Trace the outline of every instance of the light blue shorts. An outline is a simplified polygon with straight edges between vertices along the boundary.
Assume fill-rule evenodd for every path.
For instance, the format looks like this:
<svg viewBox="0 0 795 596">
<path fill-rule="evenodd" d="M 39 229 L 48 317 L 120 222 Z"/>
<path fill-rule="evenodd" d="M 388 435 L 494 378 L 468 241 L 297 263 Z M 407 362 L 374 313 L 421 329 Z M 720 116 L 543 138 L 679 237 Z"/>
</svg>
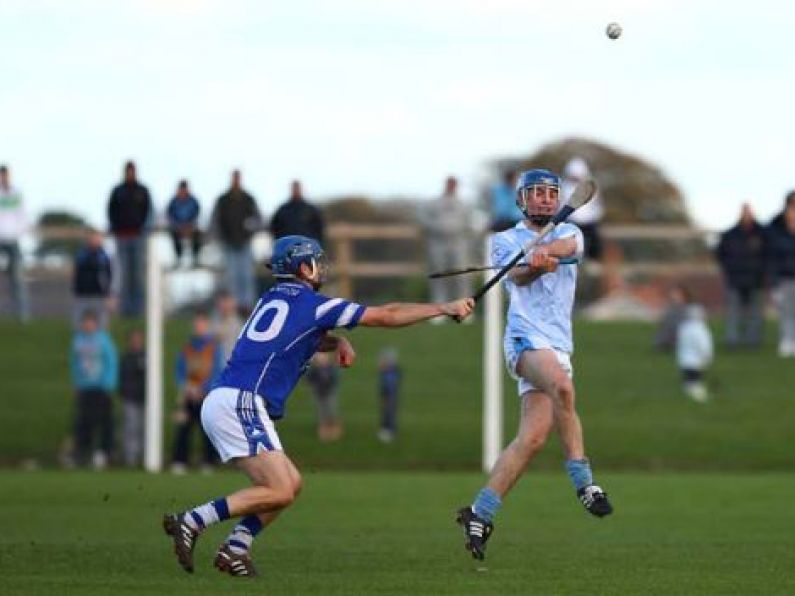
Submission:
<svg viewBox="0 0 795 596">
<path fill-rule="evenodd" d="M 504 340 L 504 353 L 507 367 L 510 374 L 513 378 L 517 380 L 518 395 L 521 396 L 525 393 L 536 389 L 529 380 L 519 376 L 516 371 L 516 367 L 521 353 L 527 350 L 536 350 L 545 349 L 552 350 L 555 354 L 559 363 L 570 379 L 573 377 L 573 368 L 571 362 L 570 354 L 552 347 L 546 340 L 540 337 L 512 337 L 506 336 Z"/>
</svg>

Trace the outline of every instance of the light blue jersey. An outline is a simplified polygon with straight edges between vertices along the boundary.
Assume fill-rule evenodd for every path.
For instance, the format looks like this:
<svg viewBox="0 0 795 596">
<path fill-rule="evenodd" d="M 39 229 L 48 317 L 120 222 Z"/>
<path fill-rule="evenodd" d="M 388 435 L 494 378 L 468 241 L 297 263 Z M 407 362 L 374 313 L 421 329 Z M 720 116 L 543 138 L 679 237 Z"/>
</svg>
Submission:
<svg viewBox="0 0 795 596">
<path fill-rule="evenodd" d="M 529 285 L 519 286 L 507 277 L 502 281 L 510 299 L 505 332 L 505 344 L 520 342 L 527 349 L 555 349 L 569 354 L 573 353 L 572 328 L 571 318 L 577 279 L 577 266 L 582 257 L 584 244 L 582 234 L 578 227 L 570 223 L 561 223 L 541 243 L 541 245 L 561 238 L 575 237 L 577 241 L 577 250 L 572 263 L 560 264 L 556 272 L 543 274 Z M 491 261 L 494 266 L 502 266 L 508 263 L 525 245 L 536 237 L 537 233 L 527 227 L 524 222 L 519 222 L 516 226 L 494 235 L 492 241 Z"/>
</svg>

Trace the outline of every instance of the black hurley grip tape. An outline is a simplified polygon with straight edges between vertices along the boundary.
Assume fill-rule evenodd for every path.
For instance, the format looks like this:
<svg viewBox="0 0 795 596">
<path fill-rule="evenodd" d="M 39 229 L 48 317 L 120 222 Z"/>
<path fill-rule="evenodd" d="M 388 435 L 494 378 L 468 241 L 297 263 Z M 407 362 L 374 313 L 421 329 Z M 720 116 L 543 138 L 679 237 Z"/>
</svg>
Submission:
<svg viewBox="0 0 795 596">
<path fill-rule="evenodd" d="M 575 210 L 572 206 L 566 205 L 552 218 L 552 222 L 556 225 L 566 220 Z"/>
</svg>

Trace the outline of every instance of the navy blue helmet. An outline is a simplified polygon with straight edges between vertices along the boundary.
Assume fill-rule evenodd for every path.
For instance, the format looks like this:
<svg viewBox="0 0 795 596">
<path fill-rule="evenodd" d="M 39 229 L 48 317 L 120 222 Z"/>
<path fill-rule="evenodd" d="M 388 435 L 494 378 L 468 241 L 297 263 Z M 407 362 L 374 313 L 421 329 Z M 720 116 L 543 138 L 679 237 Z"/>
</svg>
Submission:
<svg viewBox="0 0 795 596">
<path fill-rule="evenodd" d="M 271 260 L 271 267 L 275 278 L 291 278 L 297 276 L 301 265 L 305 264 L 310 267 L 317 282 L 324 283 L 328 267 L 325 253 L 317 240 L 306 236 L 296 235 L 289 235 L 278 239 L 274 244 Z"/>
</svg>

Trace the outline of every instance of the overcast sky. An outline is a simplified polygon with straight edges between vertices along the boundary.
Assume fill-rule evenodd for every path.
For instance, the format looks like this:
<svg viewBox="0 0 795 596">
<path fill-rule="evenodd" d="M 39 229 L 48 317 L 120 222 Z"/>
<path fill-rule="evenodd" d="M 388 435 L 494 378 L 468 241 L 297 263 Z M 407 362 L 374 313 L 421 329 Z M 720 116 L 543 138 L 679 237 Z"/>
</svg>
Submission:
<svg viewBox="0 0 795 596">
<path fill-rule="evenodd" d="M 458 175 L 473 194 L 490 158 L 528 154 L 543 144 L 569 136 L 585 136 L 638 155 L 659 166 L 685 193 L 691 212 L 704 227 L 717 228 L 733 223 L 743 201 L 752 201 L 761 220 L 780 210 L 784 193 L 795 186 L 795 53 L 791 48 L 795 3 L 758 0 L 754 2 L 683 1 L 381 0 L 292 1 L 180 0 L 0 0 L 0 162 L 7 162 L 34 215 L 46 208 L 70 208 L 102 226 L 109 188 L 120 179 L 123 160 L 133 158 L 161 210 L 181 177 L 188 178 L 207 211 L 227 184 L 229 171 L 237 166 L 266 214 L 284 199 L 291 178 L 303 179 L 308 195 L 320 199 L 351 192 L 377 196 L 434 196 L 448 173 Z M 618 41 L 608 41 L 603 30 L 609 21 L 621 22 L 625 33 Z"/>
</svg>

